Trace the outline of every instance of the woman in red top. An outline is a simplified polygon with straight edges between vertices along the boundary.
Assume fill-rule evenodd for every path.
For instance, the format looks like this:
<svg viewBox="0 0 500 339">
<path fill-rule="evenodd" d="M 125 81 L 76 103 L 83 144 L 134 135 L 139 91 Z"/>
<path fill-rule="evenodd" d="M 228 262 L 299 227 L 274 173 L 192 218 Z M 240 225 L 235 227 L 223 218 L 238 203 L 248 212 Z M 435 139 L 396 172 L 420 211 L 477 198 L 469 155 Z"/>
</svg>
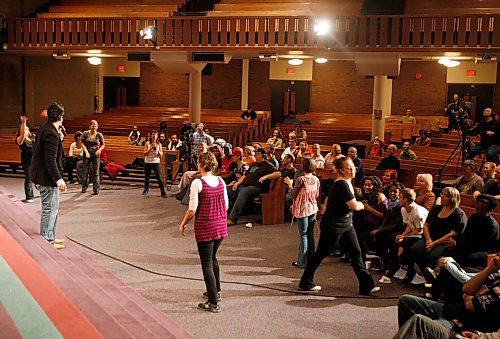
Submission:
<svg viewBox="0 0 500 339">
<path fill-rule="evenodd" d="M 199 309 L 216 313 L 220 311 L 220 307 L 219 303 L 221 287 L 220 286 L 219 265 L 216 257 L 217 251 L 223 240 L 228 235 L 227 228 L 227 215 L 228 201 L 226 188 L 222 178 L 214 175 L 218 165 L 215 156 L 211 153 L 202 153 L 198 160 L 198 170 L 201 174 L 201 178 L 198 178 L 193 181 L 190 188 L 190 197 L 189 206 L 179 227 L 179 232 L 184 236 L 187 223 L 196 215 L 194 226 L 194 231 L 201 263 L 204 279 L 207 291 L 203 294 L 209 297 L 207 302 L 198 304 Z"/>
</svg>

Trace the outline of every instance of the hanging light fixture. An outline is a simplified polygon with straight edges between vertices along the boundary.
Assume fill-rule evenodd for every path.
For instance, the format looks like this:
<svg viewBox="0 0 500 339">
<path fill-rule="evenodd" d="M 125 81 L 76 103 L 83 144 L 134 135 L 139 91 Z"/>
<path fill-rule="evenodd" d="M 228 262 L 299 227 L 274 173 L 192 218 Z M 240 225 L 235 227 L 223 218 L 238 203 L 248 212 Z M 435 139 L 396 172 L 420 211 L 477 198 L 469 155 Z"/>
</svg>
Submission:
<svg viewBox="0 0 500 339">
<path fill-rule="evenodd" d="M 316 58 L 315 61 L 317 63 L 322 64 L 327 62 L 328 60 L 328 59 L 320 57 L 321 58 Z"/>
<path fill-rule="evenodd" d="M 100 57 L 93 56 L 91 57 L 90 57 L 86 60 L 92 65 L 100 65 L 102 63 L 102 59 Z"/>
<path fill-rule="evenodd" d="M 460 61 L 456 60 L 449 59 L 445 58 L 441 59 L 439 59 L 438 62 L 440 64 L 450 68 L 459 66 L 460 65 Z"/>
<path fill-rule="evenodd" d="M 303 60 L 301 59 L 295 58 L 290 60 L 287 62 L 291 65 L 296 66 L 303 64 Z"/>
</svg>

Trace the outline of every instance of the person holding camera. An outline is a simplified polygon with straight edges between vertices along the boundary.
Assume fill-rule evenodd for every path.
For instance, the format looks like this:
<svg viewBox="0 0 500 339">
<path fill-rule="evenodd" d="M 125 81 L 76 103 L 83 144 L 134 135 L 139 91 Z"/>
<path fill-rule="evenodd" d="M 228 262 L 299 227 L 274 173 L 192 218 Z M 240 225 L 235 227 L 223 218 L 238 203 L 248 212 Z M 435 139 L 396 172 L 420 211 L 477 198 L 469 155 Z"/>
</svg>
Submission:
<svg viewBox="0 0 500 339">
<path fill-rule="evenodd" d="M 25 202 L 30 203 L 34 203 L 34 196 L 32 184 L 29 173 L 29 171 L 31 164 L 31 160 L 33 152 L 33 148 L 35 140 L 34 135 L 30 131 L 27 125 L 28 116 L 22 114 L 20 118 L 21 122 L 20 127 L 16 136 L 16 143 L 21 151 L 21 162 L 25 178 L 24 183 L 24 189 L 26 198 Z"/>
<path fill-rule="evenodd" d="M 449 104 L 445 110 L 445 112 L 448 117 L 448 130 L 457 130 L 458 128 L 458 122 L 457 117 L 459 109 L 459 103 L 460 97 L 458 93 L 454 93 L 453 96 L 453 101 Z"/>
<path fill-rule="evenodd" d="M 483 151 L 486 152 L 487 161 L 496 162 L 496 155 L 500 153 L 500 122 L 495 119 L 495 114 L 491 107 L 486 107 L 483 112 L 483 120 L 474 128 L 470 130 L 469 135 L 480 135 L 480 144 L 472 149 L 469 153 L 469 158 L 472 159 Z"/>
<path fill-rule="evenodd" d="M 161 193 L 161 198 L 167 198 L 167 195 L 165 191 L 164 184 L 161 172 L 160 163 L 161 158 L 163 155 L 162 145 L 158 141 L 158 134 L 156 130 L 152 130 L 149 134 L 149 139 L 144 146 L 145 164 L 144 170 L 145 172 L 145 179 L 144 186 L 143 195 L 147 195 L 149 191 L 149 187 L 150 181 L 151 171 L 154 170 L 156 177 Z"/>
</svg>

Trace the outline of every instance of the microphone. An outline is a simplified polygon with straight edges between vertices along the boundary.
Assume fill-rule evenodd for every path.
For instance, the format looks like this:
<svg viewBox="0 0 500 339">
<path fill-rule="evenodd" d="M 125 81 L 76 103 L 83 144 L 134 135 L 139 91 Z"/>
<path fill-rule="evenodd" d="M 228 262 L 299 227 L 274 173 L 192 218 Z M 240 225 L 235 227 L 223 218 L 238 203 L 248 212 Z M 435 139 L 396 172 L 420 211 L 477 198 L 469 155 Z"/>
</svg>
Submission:
<svg viewBox="0 0 500 339">
<path fill-rule="evenodd" d="M 64 137 L 68 136 L 67 135 L 67 133 L 63 125 L 60 125 L 59 128 Z"/>
</svg>

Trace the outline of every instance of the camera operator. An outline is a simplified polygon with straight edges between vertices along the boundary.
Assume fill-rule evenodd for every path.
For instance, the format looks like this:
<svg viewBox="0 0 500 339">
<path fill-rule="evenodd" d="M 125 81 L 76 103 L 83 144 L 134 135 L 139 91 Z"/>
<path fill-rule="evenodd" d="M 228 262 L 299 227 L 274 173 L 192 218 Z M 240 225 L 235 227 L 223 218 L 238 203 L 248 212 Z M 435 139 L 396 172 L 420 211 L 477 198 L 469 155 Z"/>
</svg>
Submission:
<svg viewBox="0 0 500 339">
<path fill-rule="evenodd" d="M 469 132 L 470 135 L 480 135 L 480 144 L 472 149 L 469 154 L 470 159 L 472 159 L 483 151 L 486 151 L 486 155 L 487 161 L 496 162 L 496 156 L 500 151 L 500 122 L 495 119 L 495 114 L 491 108 L 488 107 L 483 110 L 483 120 L 479 123 L 472 129 Z"/>
<path fill-rule="evenodd" d="M 446 114 L 447 115 L 449 120 L 448 129 L 449 131 L 454 130 L 458 130 L 458 113 L 460 105 L 460 97 L 458 93 L 454 93 L 453 96 L 453 101 L 449 104 L 445 110 Z"/>
</svg>

